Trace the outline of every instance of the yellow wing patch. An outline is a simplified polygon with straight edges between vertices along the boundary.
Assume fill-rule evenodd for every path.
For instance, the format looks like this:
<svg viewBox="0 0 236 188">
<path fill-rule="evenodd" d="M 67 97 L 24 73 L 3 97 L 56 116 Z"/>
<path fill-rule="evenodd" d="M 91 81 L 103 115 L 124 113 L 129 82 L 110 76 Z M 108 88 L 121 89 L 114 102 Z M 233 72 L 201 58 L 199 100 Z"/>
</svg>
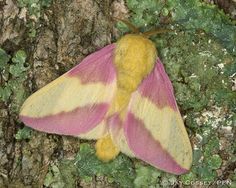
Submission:
<svg viewBox="0 0 236 188">
<path fill-rule="evenodd" d="M 111 101 L 113 96 L 113 92 L 116 86 L 115 82 L 109 83 L 111 84 L 93 83 L 81 84 L 79 78 L 74 77 L 70 77 L 63 75 L 49 84 L 44 87 L 32 95 L 27 99 L 22 107 L 21 115 L 24 115 L 32 117 L 41 117 L 49 115 L 53 115 L 62 112 L 66 112 L 71 111 L 76 108 L 85 106 L 91 104 L 96 104 Z"/>
<path fill-rule="evenodd" d="M 108 128 L 106 123 L 103 119 L 103 121 L 96 126 L 96 127 L 89 131 L 90 132 L 84 133 L 79 135 L 79 138 L 91 140 L 94 139 L 98 139 L 104 137 L 104 134 L 105 136 L 108 132 Z"/>
</svg>

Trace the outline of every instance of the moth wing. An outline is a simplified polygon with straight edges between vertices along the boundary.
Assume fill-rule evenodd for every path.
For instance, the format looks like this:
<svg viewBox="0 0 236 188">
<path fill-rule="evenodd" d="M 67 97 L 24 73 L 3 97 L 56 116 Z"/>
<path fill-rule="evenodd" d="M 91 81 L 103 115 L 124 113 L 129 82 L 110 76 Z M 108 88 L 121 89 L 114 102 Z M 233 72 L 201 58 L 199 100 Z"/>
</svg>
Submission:
<svg viewBox="0 0 236 188">
<path fill-rule="evenodd" d="M 80 64 L 33 94 L 26 100 L 21 109 L 20 114 L 20 118 L 26 125 L 40 131 L 65 135 L 79 136 L 83 138 L 96 139 L 107 133 L 107 128 L 105 124 L 104 118 L 107 112 L 116 89 L 116 74 L 113 62 L 113 56 L 115 45 L 111 44 L 96 52 L 86 57 Z"/>
<path fill-rule="evenodd" d="M 107 119 L 107 122 L 109 126 L 109 132 L 111 136 L 113 142 L 120 150 L 120 151 L 128 156 L 133 157 L 135 157 L 134 153 L 132 152 L 127 143 L 127 141 L 126 137 L 124 133 L 124 129 L 123 122 L 121 118 L 119 113 L 116 113 Z"/>
<path fill-rule="evenodd" d="M 192 151 L 190 142 L 182 119 L 176 103 L 171 82 L 168 77 L 160 60 L 158 60 L 153 70 L 141 84 L 138 88 L 138 90 L 132 94 L 131 100 L 129 105 L 126 119 L 124 123 L 124 132 L 129 147 L 136 157 L 143 160 L 152 165 L 162 170 L 175 174 L 181 174 L 185 173 L 190 169 L 192 161 Z"/>
</svg>

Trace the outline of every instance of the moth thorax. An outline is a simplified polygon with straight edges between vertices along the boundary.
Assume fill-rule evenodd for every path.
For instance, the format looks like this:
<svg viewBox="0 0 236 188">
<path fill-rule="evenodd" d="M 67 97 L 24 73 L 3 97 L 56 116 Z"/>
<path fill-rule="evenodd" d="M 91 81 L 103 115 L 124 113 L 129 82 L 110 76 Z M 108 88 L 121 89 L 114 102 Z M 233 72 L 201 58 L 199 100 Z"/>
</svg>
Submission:
<svg viewBox="0 0 236 188">
<path fill-rule="evenodd" d="M 115 50 L 115 60 L 114 62 L 116 67 L 117 75 L 117 86 L 118 86 L 115 97 L 112 103 L 112 106 L 110 110 L 110 114 L 118 111 L 121 115 L 122 120 L 122 114 L 124 114 L 128 104 L 130 100 L 131 95 L 137 88 L 141 82 L 152 70 L 154 66 L 157 56 L 155 47 L 153 43 L 148 39 L 140 35 L 129 34 L 123 37 L 117 42 Z"/>
<path fill-rule="evenodd" d="M 154 46 L 153 42 L 141 35 L 129 34 L 121 38 L 117 43 L 115 54 L 115 63 L 117 71 L 118 82 L 118 86 L 130 92 L 132 92 L 137 89 L 137 87 L 144 78 L 150 73 L 154 66 L 157 56 L 155 45 Z"/>
</svg>

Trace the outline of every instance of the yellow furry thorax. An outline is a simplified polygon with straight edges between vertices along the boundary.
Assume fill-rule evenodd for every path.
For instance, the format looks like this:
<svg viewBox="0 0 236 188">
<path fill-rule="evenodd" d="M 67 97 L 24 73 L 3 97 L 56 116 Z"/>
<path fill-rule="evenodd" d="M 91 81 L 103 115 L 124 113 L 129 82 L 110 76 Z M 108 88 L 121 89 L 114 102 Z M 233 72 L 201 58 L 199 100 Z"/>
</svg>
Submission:
<svg viewBox="0 0 236 188">
<path fill-rule="evenodd" d="M 143 79 L 150 73 L 154 66 L 155 62 L 157 58 L 157 54 L 155 46 L 153 42 L 147 38 L 140 34 L 127 34 L 120 39 L 116 44 L 115 54 L 114 61 L 117 73 L 117 92 L 111 110 L 117 112 L 117 111 L 121 112 L 126 108 L 129 102 L 132 92 L 134 92 Z"/>
<path fill-rule="evenodd" d="M 126 114 L 126 111 L 132 94 L 137 88 L 144 78 L 151 72 L 153 68 L 157 58 L 157 54 L 155 46 L 153 42 L 141 34 L 127 34 L 120 39 L 116 44 L 114 59 L 114 64 L 116 68 L 117 78 L 117 89 L 116 94 L 110 108 L 107 116 L 111 116 L 116 113 L 118 113 L 122 121 L 123 121 Z M 98 140 L 96 146 L 97 153 L 97 157 L 104 161 L 108 161 L 114 159 L 119 152 L 118 148 L 115 145 L 109 135 Z"/>
</svg>

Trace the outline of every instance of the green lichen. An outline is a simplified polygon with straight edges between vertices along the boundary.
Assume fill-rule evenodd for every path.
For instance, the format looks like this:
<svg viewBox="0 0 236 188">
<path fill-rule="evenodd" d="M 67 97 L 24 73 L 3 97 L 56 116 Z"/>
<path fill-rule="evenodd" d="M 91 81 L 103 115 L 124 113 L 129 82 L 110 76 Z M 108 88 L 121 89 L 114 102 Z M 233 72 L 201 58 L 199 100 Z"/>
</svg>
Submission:
<svg viewBox="0 0 236 188">
<path fill-rule="evenodd" d="M 53 188 L 61 188 L 65 187 L 66 184 L 65 183 L 62 178 L 62 175 L 59 169 L 56 165 L 52 165 L 49 170 L 49 171 L 46 176 L 44 183 L 45 186 Z"/>
<path fill-rule="evenodd" d="M 209 166 L 209 168 L 214 169 L 212 170 L 219 169 L 221 167 L 222 161 L 222 160 L 219 155 L 215 154 L 211 156 L 210 156 L 207 162 Z"/>
<path fill-rule="evenodd" d="M 51 165 L 44 181 L 44 186 L 52 188 L 62 188 L 67 187 L 69 188 L 76 187 L 76 180 L 78 175 L 75 164 L 73 160 L 63 160 L 58 163 L 60 164 L 55 164 Z"/>
<path fill-rule="evenodd" d="M 16 141 L 17 140 L 21 140 L 30 139 L 31 137 L 32 129 L 28 128 L 29 127 L 25 127 L 19 130 L 18 131 L 15 136 Z"/>
<path fill-rule="evenodd" d="M 136 172 L 136 177 L 134 181 L 134 186 L 138 188 L 147 187 L 156 187 L 152 185 L 157 185 L 159 182 L 159 178 L 161 174 L 161 172 L 157 170 L 153 167 L 149 166 L 144 166 L 139 164 L 135 166 Z"/>
<path fill-rule="evenodd" d="M 22 73 L 26 71 L 27 69 L 24 64 L 25 64 L 26 58 L 26 54 L 23 50 L 19 50 L 12 59 L 13 64 L 11 65 L 10 65 L 9 69 L 9 73 L 11 73 L 13 77 L 19 77 Z"/>
<path fill-rule="evenodd" d="M 132 187 L 134 179 L 134 171 L 132 167 L 132 164 L 129 158 L 123 155 L 119 155 L 116 159 L 108 163 L 105 163 L 99 160 L 95 155 L 95 151 L 90 145 L 86 144 L 81 144 L 79 153 L 77 155 L 76 159 L 76 163 L 78 168 L 79 174 L 81 178 L 87 180 L 85 181 L 92 180 L 90 177 L 88 180 L 88 177 L 100 176 L 104 176 L 108 177 L 109 183 L 114 183 L 122 187 Z"/>
<path fill-rule="evenodd" d="M 0 67 L 1 73 L 3 71 L 6 65 L 10 59 L 10 55 L 7 54 L 4 50 L 0 48 Z"/>
<path fill-rule="evenodd" d="M 11 107 L 10 105 L 11 112 L 18 112 L 19 108 L 22 103 L 24 99 L 26 94 L 25 89 L 22 83 L 26 80 L 28 67 L 26 67 L 26 53 L 22 50 L 17 51 L 13 57 L 12 58 L 8 55 L 1 49 L 0 53 L 1 57 L 0 58 L 1 63 L 0 69 L 2 74 L 1 77 L 3 82 L 0 88 L 0 100 L 3 102 L 8 103 L 11 99 Z"/>
<path fill-rule="evenodd" d="M 37 32 L 37 28 L 39 25 L 39 18 L 42 17 L 43 11 L 46 8 L 50 7 L 52 0 L 17 0 L 18 6 L 18 7 L 22 8 L 26 8 L 28 17 L 26 18 L 30 18 L 27 21 L 28 32 L 28 36 L 32 38 L 33 38 L 36 36 Z"/>
<path fill-rule="evenodd" d="M 8 63 L 11 57 L 11 56 L 7 54 L 4 50 L 0 48 L 0 70 L 2 79 L 8 79 L 8 67 L 9 67 Z M 11 89 L 8 87 L 3 87 L 1 84 L 0 91 L 0 100 L 4 102 L 8 100 L 8 99 L 11 94 Z"/>
</svg>

